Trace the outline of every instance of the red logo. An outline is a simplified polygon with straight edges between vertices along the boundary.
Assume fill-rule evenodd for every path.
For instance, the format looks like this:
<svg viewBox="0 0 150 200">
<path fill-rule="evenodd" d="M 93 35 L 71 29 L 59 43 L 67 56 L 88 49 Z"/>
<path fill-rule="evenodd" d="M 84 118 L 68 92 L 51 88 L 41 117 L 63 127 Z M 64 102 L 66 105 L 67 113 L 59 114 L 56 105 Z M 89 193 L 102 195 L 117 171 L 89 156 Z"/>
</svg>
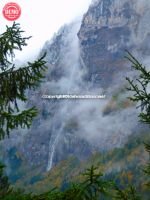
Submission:
<svg viewBox="0 0 150 200">
<path fill-rule="evenodd" d="M 18 19 L 19 18 L 21 14 L 21 8 L 20 7 L 17 3 L 11 2 L 9 3 L 8 3 L 4 6 L 3 11 L 3 15 L 6 19 L 10 21 L 14 21 Z"/>
</svg>

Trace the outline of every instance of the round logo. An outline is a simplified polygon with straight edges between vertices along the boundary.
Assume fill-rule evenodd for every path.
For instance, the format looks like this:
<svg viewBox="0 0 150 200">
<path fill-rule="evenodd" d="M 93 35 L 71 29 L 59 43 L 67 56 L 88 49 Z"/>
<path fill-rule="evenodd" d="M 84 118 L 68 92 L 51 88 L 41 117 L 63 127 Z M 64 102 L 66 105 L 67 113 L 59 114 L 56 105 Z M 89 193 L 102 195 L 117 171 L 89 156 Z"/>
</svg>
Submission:
<svg viewBox="0 0 150 200">
<path fill-rule="evenodd" d="M 10 21 L 14 21 L 18 19 L 19 18 L 21 14 L 21 8 L 20 7 L 17 3 L 11 2 L 9 3 L 8 3 L 4 6 L 3 11 L 3 15 L 6 19 Z"/>
</svg>

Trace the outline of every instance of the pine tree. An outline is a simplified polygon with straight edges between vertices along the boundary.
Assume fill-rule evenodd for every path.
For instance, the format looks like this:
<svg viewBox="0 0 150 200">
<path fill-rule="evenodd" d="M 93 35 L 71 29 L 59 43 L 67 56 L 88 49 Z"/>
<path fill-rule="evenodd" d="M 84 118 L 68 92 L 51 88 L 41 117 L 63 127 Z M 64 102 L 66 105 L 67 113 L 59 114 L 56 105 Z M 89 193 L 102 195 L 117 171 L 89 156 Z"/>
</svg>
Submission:
<svg viewBox="0 0 150 200">
<path fill-rule="evenodd" d="M 17 50 L 21 51 L 23 46 L 27 45 L 26 41 L 30 39 L 30 37 L 24 37 L 22 36 L 24 32 L 20 29 L 20 24 L 14 22 L 11 27 L 6 26 L 6 31 L 0 35 L 0 139 L 3 139 L 6 135 L 9 136 L 10 130 L 20 127 L 23 128 L 29 128 L 33 119 L 37 114 L 37 109 L 34 107 L 22 111 L 18 105 L 18 101 L 23 101 L 23 102 L 27 101 L 26 92 L 27 89 L 35 89 L 41 81 L 42 78 L 44 77 L 43 74 L 46 69 L 46 63 L 44 60 L 45 54 L 34 62 L 28 62 L 26 66 L 21 68 L 16 67 L 13 63 L 15 56 L 15 51 Z"/>
<path fill-rule="evenodd" d="M 116 186 L 115 189 L 115 195 L 113 199 L 116 200 L 141 200 L 141 198 L 138 194 L 135 187 L 131 185 L 132 186 L 129 186 L 125 189 L 124 190 L 119 188 L 119 187 Z"/>
<path fill-rule="evenodd" d="M 139 76 L 135 79 L 137 80 L 131 80 L 130 78 L 126 78 L 130 86 L 129 88 L 126 88 L 130 91 L 134 93 L 133 96 L 134 97 L 129 97 L 130 100 L 134 102 L 139 102 L 140 104 L 141 109 L 141 113 L 139 115 L 140 120 L 145 123 L 150 124 L 150 94 L 148 89 L 150 82 L 150 71 L 147 70 L 146 67 L 141 64 L 133 55 L 128 52 L 128 54 L 127 59 L 131 62 L 132 66 L 132 68 L 138 72 L 139 74 Z"/>
<path fill-rule="evenodd" d="M 114 184 L 112 181 L 104 180 L 103 175 L 104 174 L 98 171 L 98 167 L 92 166 L 88 169 L 83 174 L 85 181 L 81 183 L 79 194 L 76 196 L 80 199 L 85 200 L 96 200 L 100 199 L 105 196 L 105 197 L 109 197 L 110 195 L 109 193 L 112 188 L 113 188 Z"/>
<path fill-rule="evenodd" d="M 127 59 L 131 62 L 132 66 L 132 68 L 136 70 L 139 74 L 135 81 L 130 79 L 131 78 L 126 78 L 130 86 L 129 88 L 126 88 L 130 91 L 134 93 L 133 96 L 134 97 L 129 97 L 130 100 L 136 102 L 140 103 L 141 112 L 139 115 L 140 121 L 150 125 L 150 92 L 149 88 L 150 84 L 150 71 L 148 71 L 146 67 L 141 64 L 135 57 L 128 52 L 128 54 Z M 150 161 L 145 168 L 144 171 L 146 175 L 150 178 Z M 147 142 L 143 145 L 145 146 L 145 149 L 149 154 L 150 157 L 150 142 Z M 150 190 L 150 180 L 147 184 Z"/>
<path fill-rule="evenodd" d="M 8 193 L 9 189 L 10 186 L 8 181 L 8 177 L 4 175 L 4 167 L 6 167 L 2 164 L 0 164 L 0 197 L 6 195 Z"/>
</svg>

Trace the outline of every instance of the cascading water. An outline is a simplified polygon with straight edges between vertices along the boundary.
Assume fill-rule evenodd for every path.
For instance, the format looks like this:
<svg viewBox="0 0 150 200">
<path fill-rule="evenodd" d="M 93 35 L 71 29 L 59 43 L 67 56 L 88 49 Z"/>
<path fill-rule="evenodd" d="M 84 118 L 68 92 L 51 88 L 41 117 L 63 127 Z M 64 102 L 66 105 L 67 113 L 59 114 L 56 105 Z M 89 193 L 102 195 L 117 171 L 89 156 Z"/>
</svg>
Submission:
<svg viewBox="0 0 150 200">
<path fill-rule="evenodd" d="M 61 84 L 61 80 L 59 86 L 61 93 L 62 91 L 66 94 L 71 94 L 75 91 L 78 92 L 82 89 L 79 86 L 81 79 L 82 74 L 81 71 L 79 64 L 79 43 L 77 35 L 78 30 L 81 23 L 81 20 L 74 24 L 71 34 L 70 32 L 67 39 L 69 43 L 70 48 L 69 46 L 70 51 L 66 52 L 64 59 L 65 60 L 66 64 L 65 69 L 65 82 L 67 82 L 67 84 Z M 71 102 L 70 103 L 66 102 L 70 100 L 65 100 L 62 104 L 62 106 L 59 106 L 53 120 L 51 122 L 52 127 L 51 130 L 51 135 L 49 143 L 49 149 L 48 158 L 47 171 L 50 171 L 53 165 L 53 162 L 56 149 L 58 143 L 62 134 L 63 134 L 63 130 L 64 126 L 68 119 L 67 116 L 68 111 L 69 112 L 69 108 L 73 106 Z M 57 104 L 61 105 L 60 99 L 56 104 Z M 73 58 L 69 60 L 68 58 Z M 67 63 L 66 61 L 67 59 L 68 61 Z M 58 93 L 57 90 L 56 93 Z"/>
<path fill-rule="evenodd" d="M 52 135 L 49 142 L 49 151 L 48 160 L 47 171 L 51 170 L 53 163 L 53 159 L 55 151 L 57 144 L 58 141 L 60 136 L 63 129 L 63 125 L 61 124 L 59 128 L 55 126 L 57 125 L 55 123 L 52 129 Z M 56 131 L 57 129 L 57 133 Z"/>
</svg>

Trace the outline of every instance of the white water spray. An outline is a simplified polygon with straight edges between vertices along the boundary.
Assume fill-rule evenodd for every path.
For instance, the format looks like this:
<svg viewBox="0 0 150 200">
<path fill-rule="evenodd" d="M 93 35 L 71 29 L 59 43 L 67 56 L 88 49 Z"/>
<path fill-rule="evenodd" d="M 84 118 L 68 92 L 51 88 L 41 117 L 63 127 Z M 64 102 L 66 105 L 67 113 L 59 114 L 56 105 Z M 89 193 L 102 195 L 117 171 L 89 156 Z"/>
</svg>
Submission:
<svg viewBox="0 0 150 200">
<path fill-rule="evenodd" d="M 80 68 L 79 70 L 79 41 L 77 35 L 78 30 L 81 23 L 81 20 L 74 24 L 71 31 L 66 39 L 70 46 L 70 51 L 66 52 L 65 51 L 64 60 L 65 60 L 66 64 L 65 69 L 66 75 L 64 79 L 67 84 L 61 84 L 61 80 L 60 83 L 60 89 L 61 87 L 64 92 L 65 90 L 68 94 L 81 89 L 81 88 L 77 87 L 81 80 L 82 72 Z M 59 142 L 60 138 L 63 133 L 63 129 L 66 121 L 68 120 L 67 113 L 69 112 L 70 106 L 72 107 L 73 105 L 69 103 L 64 103 L 57 111 L 57 113 L 54 118 L 52 124 L 53 122 L 53 126 L 51 130 L 51 135 L 49 143 L 48 163 L 47 167 L 47 171 L 50 171 L 53 166 L 53 162 L 58 142 Z M 68 62 L 66 62 L 67 59 Z M 57 102 L 60 103 L 62 102 Z"/>
</svg>

